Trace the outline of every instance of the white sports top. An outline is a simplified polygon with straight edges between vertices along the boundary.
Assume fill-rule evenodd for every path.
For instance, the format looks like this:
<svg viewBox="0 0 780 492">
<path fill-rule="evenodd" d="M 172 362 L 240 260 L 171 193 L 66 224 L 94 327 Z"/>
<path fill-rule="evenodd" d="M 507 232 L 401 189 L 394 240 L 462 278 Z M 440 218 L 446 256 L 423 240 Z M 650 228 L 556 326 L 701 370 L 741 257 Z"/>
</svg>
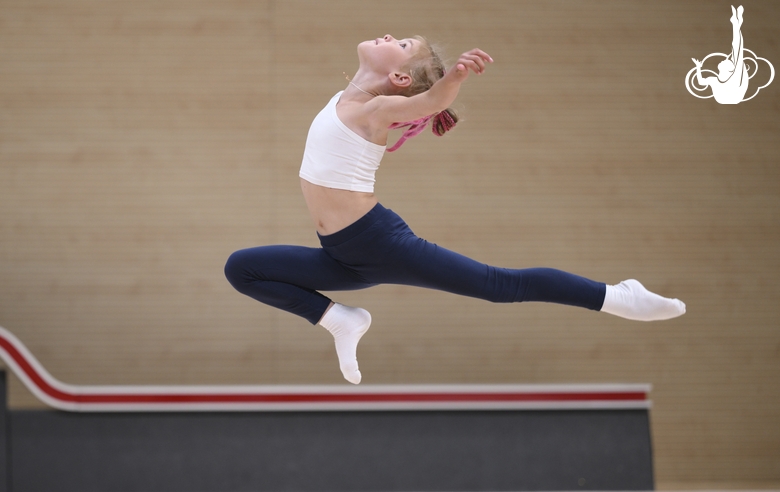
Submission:
<svg viewBox="0 0 780 492">
<path fill-rule="evenodd" d="M 303 179 L 314 184 L 330 188 L 372 193 L 374 189 L 375 175 L 386 147 L 368 141 L 347 127 L 337 116 L 336 105 L 343 91 L 337 93 L 315 118 L 310 126 L 299 175 Z"/>
</svg>

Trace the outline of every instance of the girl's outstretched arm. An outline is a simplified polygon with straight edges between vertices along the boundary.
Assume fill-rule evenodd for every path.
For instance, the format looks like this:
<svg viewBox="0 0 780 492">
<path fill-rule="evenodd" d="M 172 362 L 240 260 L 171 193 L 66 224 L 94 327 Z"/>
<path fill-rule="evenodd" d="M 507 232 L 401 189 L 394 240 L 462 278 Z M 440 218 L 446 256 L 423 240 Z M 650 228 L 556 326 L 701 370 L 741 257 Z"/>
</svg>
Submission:
<svg viewBox="0 0 780 492">
<path fill-rule="evenodd" d="M 479 49 L 473 49 L 461 55 L 453 68 L 449 71 L 426 92 L 409 97 L 401 96 L 380 96 L 371 101 L 377 114 L 389 125 L 396 122 L 413 121 L 442 111 L 450 106 L 457 97 L 461 84 L 468 78 L 470 71 L 479 74 L 484 73 L 487 63 L 492 63 L 493 59 L 486 53 Z"/>
</svg>

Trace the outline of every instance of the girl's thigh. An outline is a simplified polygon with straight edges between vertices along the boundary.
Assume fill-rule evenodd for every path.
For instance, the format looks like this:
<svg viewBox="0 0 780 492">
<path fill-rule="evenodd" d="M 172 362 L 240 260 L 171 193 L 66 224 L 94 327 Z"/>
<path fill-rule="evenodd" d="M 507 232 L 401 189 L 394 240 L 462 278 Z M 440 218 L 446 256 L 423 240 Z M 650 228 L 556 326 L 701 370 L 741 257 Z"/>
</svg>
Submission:
<svg viewBox="0 0 780 492">
<path fill-rule="evenodd" d="M 226 271 L 231 271 L 233 275 L 239 275 L 246 281 L 271 281 L 285 283 L 312 290 L 324 290 L 329 291 L 362 289 L 374 285 L 367 282 L 358 274 L 336 261 L 321 248 L 316 248 L 288 245 L 274 245 L 250 248 L 238 251 L 232 254 L 226 266 Z"/>
<path fill-rule="evenodd" d="M 387 263 L 384 274 L 380 280 L 384 283 L 402 284 L 434 289 L 461 295 L 489 300 L 510 302 L 515 300 L 521 287 L 521 277 L 514 271 L 490 266 L 415 236 L 404 241 L 404 245 Z"/>
</svg>

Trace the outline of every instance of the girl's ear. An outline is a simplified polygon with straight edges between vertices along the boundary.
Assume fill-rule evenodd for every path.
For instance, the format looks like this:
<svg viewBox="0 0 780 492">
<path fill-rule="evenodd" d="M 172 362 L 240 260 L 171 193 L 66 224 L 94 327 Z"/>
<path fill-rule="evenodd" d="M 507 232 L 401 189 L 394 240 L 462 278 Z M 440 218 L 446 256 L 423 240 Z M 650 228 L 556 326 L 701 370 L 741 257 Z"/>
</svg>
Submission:
<svg viewBox="0 0 780 492">
<path fill-rule="evenodd" d="M 392 84 L 400 88 L 405 88 L 409 87 L 412 83 L 412 79 L 410 75 L 405 73 L 399 72 L 392 72 L 388 76 Z"/>
</svg>

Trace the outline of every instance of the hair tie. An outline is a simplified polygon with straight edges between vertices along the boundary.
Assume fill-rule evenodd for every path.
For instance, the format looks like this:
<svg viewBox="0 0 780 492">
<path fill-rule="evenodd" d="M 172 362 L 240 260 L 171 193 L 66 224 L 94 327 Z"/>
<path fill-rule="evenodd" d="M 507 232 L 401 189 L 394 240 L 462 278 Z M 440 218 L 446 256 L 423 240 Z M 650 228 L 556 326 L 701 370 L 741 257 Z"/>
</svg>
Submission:
<svg viewBox="0 0 780 492">
<path fill-rule="evenodd" d="M 434 133 L 438 136 L 443 136 L 446 132 L 451 130 L 456 125 L 455 121 L 448 111 L 445 110 L 435 115 L 434 119 L 434 123 L 432 129 Z"/>
</svg>

